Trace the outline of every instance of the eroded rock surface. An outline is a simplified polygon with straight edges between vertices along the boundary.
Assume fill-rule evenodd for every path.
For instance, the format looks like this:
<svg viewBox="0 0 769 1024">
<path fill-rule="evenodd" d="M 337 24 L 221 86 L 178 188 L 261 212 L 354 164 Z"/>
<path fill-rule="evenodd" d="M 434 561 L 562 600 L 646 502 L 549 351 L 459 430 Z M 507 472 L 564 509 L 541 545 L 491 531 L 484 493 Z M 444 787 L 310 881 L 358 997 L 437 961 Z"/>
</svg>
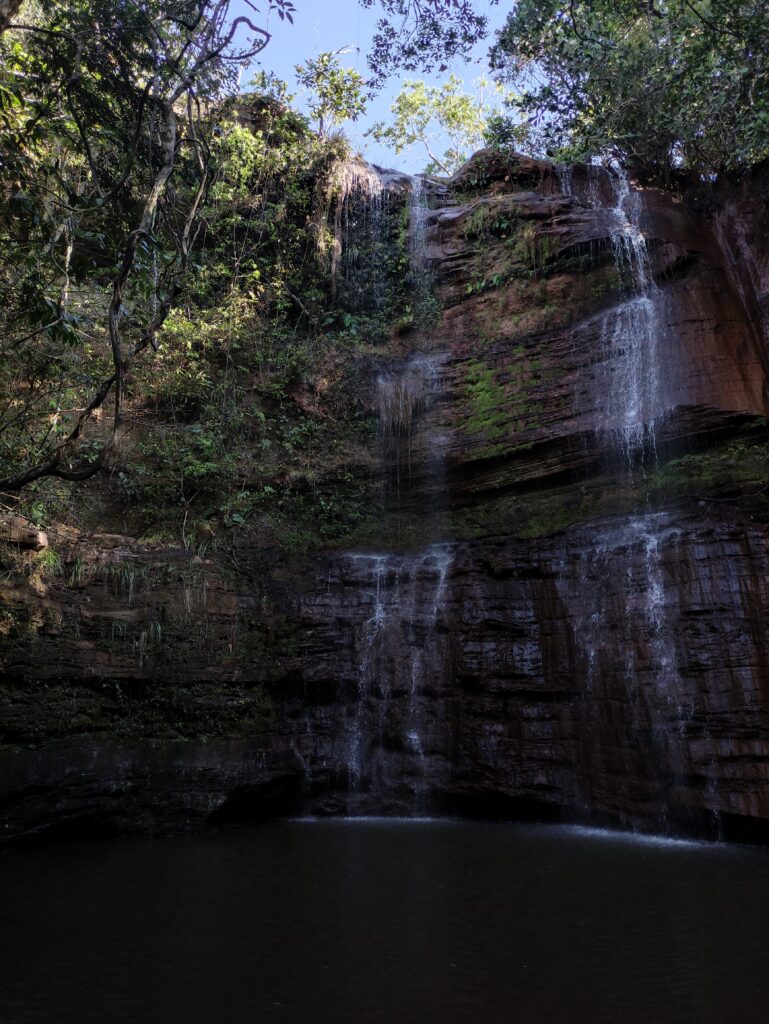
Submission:
<svg viewBox="0 0 769 1024">
<path fill-rule="evenodd" d="M 65 570 L 56 576 L 6 579 L 2 586 L 2 688 L 0 692 L 0 818 L 6 838 L 18 838 L 82 826 L 167 832 L 282 813 L 399 812 L 536 813 L 612 821 L 639 828 L 742 833 L 769 821 L 769 516 L 765 490 L 767 463 L 767 209 L 760 175 L 702 203 L 648 187 L 620 195 L 616 172 L 483 153 L 448 183 L 424 181 L 423 252 L 441 307 L 433 328 L 394 336 L 389 359 L 368 368 L 370 409 L 381 425 L 369 462 L 382 481 L 381 532 L 375 545 L 251 563 L 141 546 L 125 536 L 51 537 Z M 622 262 L 624 231 L 631 259 L 645 262 L 631 274 Z"/>
</svg>

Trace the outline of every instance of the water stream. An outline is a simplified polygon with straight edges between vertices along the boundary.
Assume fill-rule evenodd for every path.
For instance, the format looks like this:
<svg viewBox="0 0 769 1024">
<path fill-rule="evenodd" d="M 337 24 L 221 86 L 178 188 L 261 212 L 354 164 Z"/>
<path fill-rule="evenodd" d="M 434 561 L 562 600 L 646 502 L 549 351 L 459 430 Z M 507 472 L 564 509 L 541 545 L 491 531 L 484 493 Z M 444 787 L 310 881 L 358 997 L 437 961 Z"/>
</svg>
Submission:
<svg viewBox="0 0 769 1024">
<path fill-rule="evenodd" d="M 643 212 L 641 193 L 632 186 L 624 169 L 615 161 L 609 169 L 589 167 L 585 201 L 608 215 L 608 231 L 620 288 L 620 301 L 601 315 L 598 331 L 599 348 L 594 381 L 593 401 L 597 410 L 597 430 L 609 437 L 610 446 L 626 463 L 630 470 L 655 459 L 657 426 L 665 410 L 661 363 L 664 323 L 661 313 L 664 297 L 654 278 L 646 234 L 642 228 Z M 571 180 L 567 178 L 568 188 L 573 188 Z"/>
<path fill-rule="evenodd" d="M 666 513 L 648 513 L 609 523 L 586 534 L 586 544 L 576 559 L 560 563 L 558 577 L 559 591 L 567 607 L 571 609 L 577 659 L 575 670 L 582 683 L 574 710 L 580 754 L 582 791 L 576 796 L 588 811 L 595 803 L 630 809 L 633 816 L 634 799 L 627 786 L 643 779 L 642 791 L 653 794 L 658 829 L 665 832 L 676 826 L 670 815 L 677 789 L 688 782 L 690 727 L 697 710 L 700 722 L 703 708 L 691 706 L 691 690 L 685 686 L 678 670 L 677 633 L 679 626 L 676 585 L 671 573 L 676 561 L 680 532 Z M 621 734 L 620 746 L 604 749 L 602 736 Z M 636 806 L 634 811 L 648 815 L 650 811 Z"/>
<path fill-rule="evenodd" d="M 576 716 L 582 720 L 581 740 L 586 804 L 590 805 L 598 779 L 615 786 L 614 794 L 601 794 L 602 800 L 633 806 L 627 780 L 640 776 L 653 780 L 659 795 L 659 828 L 666 830 L 676 789 L 688 775 L 688 728 L 694 714 L 677 669 L 676 632 L 679 626 L 674 589 L 666 564 L 669 551 L 674 558 L 678 533 L 668 516 L 646 509 L 644 497 L 639 512 L 593 530 L 593 546 L 586 548 L 577 566 L 562 566 L 558 586 L 568 606 L 576 609 L 573 621 L 576 647 L 580 654 L 581 694 Z M 657 461 L 657 430 L 667 410 L 664 385 L 664 295 L 655 280 L 647 237 L 643 229 L 644 211 L 641 192 L 632 186 L 624 169 L 615 161 L 609 168 L 587 167 L 586 183 L 581 181 L 576 199 L 606 216 L 619 287 L 619 301 L 600 315 L 593 399 L 597 412 L 597 433 L 607 438 L 618 480 L 644 490 L 645 471 Z M 599 736 L 617 731 L 619 719 L 609 729 L 600 727 L 599 716 L 609 714 L 617 679 L 625 692 L 622 726 L 627 735 L 623 750 L 602 750 Z M 559 182 L 567 195 L 576 195 L 573 174 L 560 171 Z M 621 623 L 620 637 L 610 633 L 610 623 Z"/>
<path fill-rule="evenodd" d="M 354 313 L 383 309 L 387 299 L 387 281 L 383 269 L 386 256 L 389 206 L 394 184 L 392 180 L 376 168 L 359 160 L 347 160 L 337 171 L 337 198 L 334 206 L 332 228 L 333 240 L 331 274 L 332 280 L 345 308 Z"/>
<path fill-rule="evenodd" d="M 403 795 L 404 788 L 414 794 L 416 810 L 426 784 L 427 754 L 446 747 L 441 733 L 444 724 L 440 710 L 445 687 L 445 660 L 448 646 L 447 631 L 442 618 L 442 606 L 453 555 L 450 546 L 437 544 L 415 554 L 349 554 L 348 575 L 359 582 L 366 611 L 355 638 L 359 664 L 358 696 L 349 725 L 348 768 L 353 793 L 374 792 L 384 805 L 391 796 Z"/>
<path fill-rule="evenodd" d="M 447 746 L 442 708 L 445 702 L 447 631 L 443 618 L 443 603 L 453 559 L 452 545 L 440 543 L 440 513 L 445 485 L 442 436 L 429 415 L 435 411 L 440 397 L 442 354 L 417 352 L 379 370 L 375 383 L 380 458 L 384 471 L 383 513 L 392 515 L 396 530 L 395 543 L 399 542 L 401 513 L 405 507 L 420 519 L 420 533 L 429 543 L 414 552 L 355 552 L 347 555 L 344 572 L 358 583 L 366 610 L 354 632 L 359 677 L 357 699 L 349 719 L 347 769 L 350 782 L 350 810 L 354 811 L 360 794 L 374 795 L 381 808 L 392 804 L 420 811 L 428 782 L 428 757 L 440 760 Z M 408 200 L 409 220 L 409 284 L 413 306 L 424 302 L 432 289 L 432 274 L 426 253 L 428 204 L 423 178 L 411 178 Z"/>
<path fill-rule="evenodd" d="M 376 391 L 380 456 L 385 470 L 385 507 L 397 510 L 408 504 L 412 496 L 412 483 L 418 485 L 413 498 L 424 503 L 426 485 L 433 491 L 433 503 L 426 509 L 421 507 L 420 512 L 429 520 L 438 510 L 437 503 L 445 483 L 442 434 L 428 414 L 435 411 L 440 399 L 442 355 L 418 353 L 377 374 Z"/>
<path fill-rule="evenodd" d="M 412 178 L 409 196 L 409 276 L 415 306 L 423 304 L 430 294 L 433 283 L 432 269 L 427 257 L 427 224 L 429 213 L 428 201 L 424 178 L 418 175 Z"/>
</svg>

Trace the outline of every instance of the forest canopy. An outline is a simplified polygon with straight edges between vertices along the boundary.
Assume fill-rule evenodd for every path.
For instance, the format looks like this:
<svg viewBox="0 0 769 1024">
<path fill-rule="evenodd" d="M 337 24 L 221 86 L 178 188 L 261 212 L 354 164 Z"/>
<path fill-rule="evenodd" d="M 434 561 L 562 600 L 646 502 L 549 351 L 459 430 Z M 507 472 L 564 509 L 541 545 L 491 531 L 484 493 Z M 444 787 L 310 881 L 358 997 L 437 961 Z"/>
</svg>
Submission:
<svg viewBox="0 0 769 1024">
<path fill-rule="evenodd" d="M 552 149 L 586 157 L 609 150 L 658 168 L 680 165 L 708 174 L 752 164 L 769 155 L 769 14 L 765 3 L 738 0 L 595 0 L 560 3 L 555 0 L 520 0 L 500 35 L 491 55 L 497 72 L 521 88 L 520 110 L 543 127 Z"/>
<path fill-rule="evenodd" d="M 748 166 L 769 156 L 769 10 L 762 0 L 543 0 L 518 0 L 492 47 L 490 64 L 498 77 L 520 93 L 511 108 L 510 122 L 514 127 L 522 118 L 545 148 L 561 159 L 614 155 L 641 162 L 660 172 L 679 165 L 706 174 Z M 398 68 L 409 71 L 444 68 L 447 62 L 466 52 L 487 34 L 486 5 L 465 0 L 387 0 L 370 61 L 375 81 Z M 377 0 L 362 0 L 367 7 Z"/>
</svg>

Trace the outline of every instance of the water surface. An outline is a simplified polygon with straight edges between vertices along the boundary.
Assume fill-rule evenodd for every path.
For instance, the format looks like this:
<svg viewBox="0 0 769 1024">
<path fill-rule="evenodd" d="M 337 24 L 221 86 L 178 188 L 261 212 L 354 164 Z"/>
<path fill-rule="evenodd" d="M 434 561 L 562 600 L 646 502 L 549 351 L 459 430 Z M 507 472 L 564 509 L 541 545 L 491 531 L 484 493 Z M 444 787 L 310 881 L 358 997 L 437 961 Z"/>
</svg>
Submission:
<svg viewBox="0 0 769 1024">
<path fill-rule="evenodd" d="M 0 1022 L 223 1024 L 250 1022 L 441 1024 L 652 1022 L 764 1022 L 769 1002 L 769 852 L 756 849 L 648 840 L 581 829 L 479 823 L 364 820 L 280 823 L 198 839 L 93 841 L 13 853 L 0 859 Z"/>
</svg>

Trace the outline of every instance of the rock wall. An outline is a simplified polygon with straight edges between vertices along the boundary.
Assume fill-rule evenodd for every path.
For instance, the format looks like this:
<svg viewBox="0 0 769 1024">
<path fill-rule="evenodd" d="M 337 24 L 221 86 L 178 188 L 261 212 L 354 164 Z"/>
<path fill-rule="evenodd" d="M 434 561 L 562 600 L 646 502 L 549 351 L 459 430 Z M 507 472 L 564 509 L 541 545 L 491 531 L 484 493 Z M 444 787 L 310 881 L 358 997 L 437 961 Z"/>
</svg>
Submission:
<svg viewBox="0 0 769 1024">
<path fill-rule="evenodd" d="M 612 519 L 579 527 L 537 544 L 503 539 L 456 546 L 431 641 L 415 639 L 410 656 L 417 659 L 417 695 L 410 689 L 408 655 L 399 630 L 406 621 L 413 633 L 426 632 L 427 610 L 403 599 L 403 584 L 393 572 L 381 582 L 393 604 L 400 588 L 400 612 L 382 628 L 376 657 L 397 666 L 378 673 L 380 685 L 367 695 L 366 764 L 372 768 L 386 754 L 390 774 L 363 781 L 393 809 L 406 809 L 414 793 L 449 806 L 505 798 L 513 805 L 528 802 L 568 816 L 599 816 L 637 827 L 699 829 L 730 819 L 766 818 L 769 811 L 767 748 L 769 733 L 766 615 L 769 598 L 769 536 L 749 521 L 658 513 L 632 520 Z M 344 763 L 344 741 L 357 710 L 362 630 L 371 622 L 373 595 L 357 577 L 340 570 L 304 609 L 309 662 L 303 706 L 307 719 L 304 754 L 307 764 Z M 357 807 L 359 796 L 343 787 L 336 792 L 337 808 Z M 408 737 L 418 735 L 422 760 L 414 758 Z M 429 559 L 423 557 L 419 572 L 430 575 Z M 327 700 L 329 691 L 338 694 L 331 712 Z M 328 806 L 327 790 L 319 806 Z"/>
<path fill-rule="evenodd" d="M 50 536 L 67 573 L 3 583 L 3 678 L 0 693 L 0 826 L 8 839 L 84 827 L 166 832 L 284 813 L 418 813 L 437 809 L 612 821 L 639 828 L 751 835 L 769 820 L 769 547 L 766 294 L 767 258 L 760 229 L 767 216 L 760 174 L 708 199 L 634 187 L 621 202 L 637 204 L 637 220 L 618 221 L 617 173 L 482 152 L 447 184 L 426 179 L 410 212 L 422 240 L 420 254 L 440 302 L 434 326 L 394 336 L 391 356 L 370 372 L 370 408 L 381 424 L 373 459 L 383 484 L 380 543 L 374 548 L 265 559 L 244 565 L 138 545 L 127 537 Z M 649 280 L 641 292 L 623 277 L 622 234 L 641 230 Z"/>
</svg>

